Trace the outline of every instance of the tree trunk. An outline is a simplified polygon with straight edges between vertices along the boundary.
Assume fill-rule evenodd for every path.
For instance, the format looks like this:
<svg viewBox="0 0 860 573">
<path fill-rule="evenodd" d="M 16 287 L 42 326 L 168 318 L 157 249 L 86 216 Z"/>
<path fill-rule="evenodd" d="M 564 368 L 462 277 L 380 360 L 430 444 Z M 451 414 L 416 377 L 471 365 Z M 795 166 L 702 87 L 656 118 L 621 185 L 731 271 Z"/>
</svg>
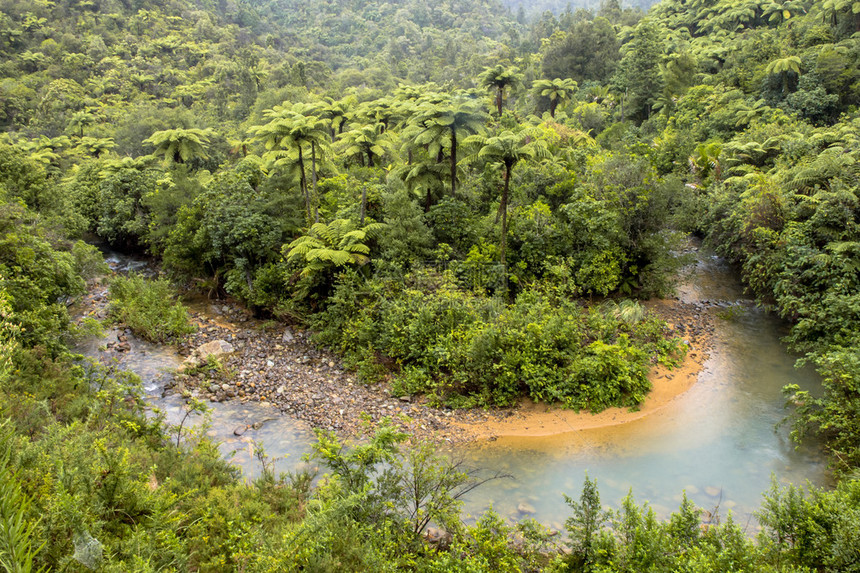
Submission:
<svg viewBox="0 0 860 573">
<path fill-rule="evenodd" d="M 504 87 L 499 85 L 496 98 L 496 104 L 499 117 L 500 119 L 502 115 L 503 93 Z"/>
<path fill-rule="evenodd" d="M 502 226 L 502 233 L 500 249 L 500 259 L 503 267 L 505 266 L 506 260 L 507 219 L 507 209 L 510 175 L 512 167 L 506 164 L 505 168 L 503 194 L 501 199 L 500 210 Z"/>
<path fill-rule="evenodd" d="M 513 164 L 509 164 L 506 162 L 505 166 L 504 185 L 501 203 L 502 231 L 500 254 L 500 259 L 502 267 L 503 277 L 503 293 L 507 299 L 508 283 L 506 261 L 507 222 L 507 208 L 510 176 Z"/>
<path fill-rule="evenodd" d="M 307 187 L 303 159 L 303 154 L 301 144 L 298 147 L 298 161 L 300 172 L 300 188 L 305 200 L 306 208 L 306 216 L 309 225 L 312 219 L 310 200 Z"/>
<path fill-rule="evenodd" d="M 457 145 L 456 130 L 451 127 L 451 165 L 450 169 L 451 183 L 451 196 L 454 197 L 456 193 L 456 175 L 457 153 Z"/>
<path fill-rule="evenodd" d="M 370 167 L 375 167 L 372 152 L 369 148 L 367 149 L 368 163 Z"/>
<path fill-rule="evenodd" d="M 367 187 L 366 185 L 362 185 L 362 190 L 360 208 L 360 225 L 364 226 L 365 215 L 366 209 Z"/>
<path fill-rule="evenodd" d="M 318 198 L 317 186 L 316 158 L 315 151 L 316 147 L 314 142 L 311 142 L 312 158 L 312 179 L 313 197 L 314 201 Z M 319 217 L 318 208 L 316 202 L 315 202 L 313 207 L 314 217 L 314 222 L 319 222 Z"/>
<path fill-rule="evenodd" d="M 558 99 L 550 99 L 550 112 L 551 116 L 554 120 L 555 114 L 558 103 Z"/>
</svg>

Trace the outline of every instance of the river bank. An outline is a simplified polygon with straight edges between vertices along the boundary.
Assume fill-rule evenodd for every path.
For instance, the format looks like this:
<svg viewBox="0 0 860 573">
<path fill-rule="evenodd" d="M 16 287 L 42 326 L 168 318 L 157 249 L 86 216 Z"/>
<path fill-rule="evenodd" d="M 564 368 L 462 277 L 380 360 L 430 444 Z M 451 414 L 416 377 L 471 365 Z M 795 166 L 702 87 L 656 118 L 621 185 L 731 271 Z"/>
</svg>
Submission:
<svg viewBox="0 0 860 573">
<path fill-rule="evenodd" d="M 344 370 L 336 356 L 312 346 L 305 333 L 271 321 L 260 321 L 236 303 L 198 299 L 187 301 L 200 330 L 180 348 L 146 344 L 122 329 L 110 328 L 108 338 L 89 341 L 82 352 L 141 374 L 150 406 L 164 413 L 169 424 L 177 425 L 184 417 L 183 396 L 194 395 L 211 404 L 210 426 L 204 430 L 218 445 L 223 455 L 250 477 L 260 474 L 257 452 L 262 444 L 279 471 L 297 471 L 314 440 L 312 427 L 330 429 L 343 439 L 359 437 L 386 415 L 418 439 L 432 440 L 469 466 L 516 476 L 466 499 L 465 513 L 479 516 L 490 507 L 513 520 L 531 516 L 546 524 L 562 523 L 568 514 L 561 495 L 580 491 L 585 473 L 599 480 L 602 499 L 615 508 L 631 488 L 663 517 L 678 506 L 682 489 L 701 507 L 732 509 L 737 517 L 748 520 L 774 475 L 779 481 L 827 483 L 826 463 L 814 443 L 799 449 L 789 440 L 787 427 L 773 430 L 784 414 L 780 389 L 787 382 L 815 390 L 815 373 L 797 370 L 778 340 L 785 334 L 780 322 L 755 306 L 734 278 L 732 269 L 717 257 L 703 253 L 679 286 L 676 298 L 647 303 L 690 348 L 683 365 L 669 371 L 654 369 L 650 375 L 655 387 L 636 413 L 616 408 L 593 416 L 526 402 L 513 409 L 463 411 L 432 408 L 419 398 L 407 402 L 388 395 L 385 385 L 365 386 Z M 220 357 L 220 369 L 173 375 L 186 356 L 203 344 L 221 340 L 233 346 L 233 352 Z M 108 288 L 103 280 L 86 299 L 87 314 L 104 318 Z"/>
<path fill-rule="evenodd" d="M 391 418 L 395 425 L 415 439 L 451 443 L 490 439 L 510 435 L 544 435 L 628 423 L 657 411 L 691 388 L 709 353 L 714 326 L 713 308 L 722 306 L 716 301 L 686 303 L 679 299 L 653 301 L 648 307 L 669 323 L 670 332 L 686 341 L 689 350 L 683 362 L 678 368 L 654 367 L 649 375 L 654 388 L 638 410 L 612 408 L 599 413 L 577 412 L 524 400 L 515 408 L 456 410 L 429 406 L 424 398 L 395 397 L 390 394 L 387 384 L 365 385 L 344 368 L 336 356 L 313 345 L 308 339 L 308 333 L 271 321 L 259 321 L 241 306 L 228 301 L 197 301 L 190 304 L 191 319 L 199 326 L 197 332 L 175 349 L 179 356 L 187 357 L 202 345 L 216 341 L 228 342 L 233 351 L 220 357 L 217 368 L 193 369 L 165 377 L 164 392 L 193 397 L 211 402 L 251 402 L 271 407 L 269 411 L 304 421 L 313 427 L 329 430 L 344 438 L 352 438 L 369 432 L 384 418 Z M 104 318 L 108 291 L 103 283 L 96 283 L 82 302 L 81 315 Z M 111 354 L 129 352 L 129 333 L 120 331 L 102 347 L 103 359 L 109 359 Z"/>
</svg>

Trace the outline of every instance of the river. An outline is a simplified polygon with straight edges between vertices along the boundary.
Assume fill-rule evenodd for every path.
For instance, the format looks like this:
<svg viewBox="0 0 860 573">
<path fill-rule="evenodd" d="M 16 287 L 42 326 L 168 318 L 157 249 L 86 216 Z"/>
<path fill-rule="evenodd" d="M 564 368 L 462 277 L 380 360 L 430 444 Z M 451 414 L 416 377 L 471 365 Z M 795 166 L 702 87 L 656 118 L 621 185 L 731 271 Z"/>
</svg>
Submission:
<svg viewBox="0 0 860 573">
<path fill-rule="evenodd" d="M 514 477 L 492 482 L 472 493 L 465 506 L 468 521 L 490 507 L 510 518 L 532 517 L 559 530 L 570 512 L 563 500 L 563 493 L 578 498 L 586 474 L 597 481 L 603 504 L 616 508 L 630 489 L 639 503 L 647 501 L 661 517 L 678 508 L 682 492 L 707 511 L 717 508 L 723 517 L 731 509 L 736 521 L 754 528 L 751 516 L 771 482 L 828 484 L 826 461 L 815 443 L 796 448 L 789 438 L 789 428 L 776 426 L 785 415 L 781 387 L 792 382 L 815 393 L 821 384 L 813 370 L 793 368 L 795 357 L 786 353 L 780 342 L 786 326 L 747 299 L 731 269 L 717 257 L 701 255 L 686 283 L 679 290 L 679 297 L 686 302 L 709 300 L 733 301 L 718 318 L 712 352 L 693 387 L 661 410 L 627 424 L 533 438 L 506 438 L 456 447 L 453 455 L 464 458 L 470 466 L 505 472 Z M 252 477 L 261 471 L 256 454 L 261 443 L 267 455 L 275 459 L 277 471 L 293 470 L 303 465 L 302 454 L 308 450 L 314 435 L 308 425 L 253 402 L 210 403 L 210 426 L 202 430 L 219 443 L 222 453 Z M 180 359 L 172 350 L 130 338 L 132 350 L 121 357 L 121 365 L 141 376 L 151 406 L 164 411 L 169 422 L 177 423 L 183 414 L 181 399 L 174 395 L 161 396 L 167 371 L 178 366 Z M 90 340 L 80 350 L 95 356 L 104 340 Z M 113 255 L 112 265 L 122 271 L 128 261 Z"/>
<path fill-rule="evenodd" d="M 731 509 L 737 522 L 746 523 L 774 478 L 779 482 L 827 484 L 826 462 L 818 445 L 810 442 L 798 448 L 790 439 L 788 426 L 776 427 L 786 414 L 781 388 L 792 382 L 813 392 L 820 390 L 820 380 L 812 368 L 794 369 L 795 358 L 785 351 L 779 339 L 785 335 L 785 324 L 756 306 L 744 294 L 731 269 L 718 257 L 702 255 L 686 284 L 679 289 L 679 297 L 686 302 L 709 300 L 732 301 L 717 321 L 713 350 L 692 388 L 661 410 L 627 424 L 536 438 L 505 438 L 464 448 L 463 454 L 473 464 L 514 474 L 515 478 L 471 498 L 466 510 L 479 515 L 490 503 L 503 515 L 518 516 L 521 502 L 534 509 L 534 518 L 558 528 L 570 513 L 563 501 L 563 492 L 577 499 L 586 474 L 597 481 L 603 503 L 616 508 L 630 489 L 638 502 L 648 501 L 658 514 L 665 517 L 677 508 L 684 490 L 692 501 L 711 512 L 718 507 L 723 518 Z"/>
</svg>

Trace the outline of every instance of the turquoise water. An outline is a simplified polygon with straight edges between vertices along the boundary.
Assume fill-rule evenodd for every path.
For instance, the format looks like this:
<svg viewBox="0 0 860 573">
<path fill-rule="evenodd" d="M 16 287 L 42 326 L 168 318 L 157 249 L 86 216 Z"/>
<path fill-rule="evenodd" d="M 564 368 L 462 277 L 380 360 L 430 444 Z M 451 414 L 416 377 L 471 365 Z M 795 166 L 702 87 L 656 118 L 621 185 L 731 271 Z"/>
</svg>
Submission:
<svg viewBox="0 0 860 573">
<path fill-rule="evenodd" d="M 703 256 L 678 296 L 689 303 L 708 299 L 732 302 L 727 319 L 717 319 L 714 348 L 694 386 L 666 407 L 642 419 L 618 426 L 573 432 L 543 438 L 507 438 L 457 447 L 452 455 L 464 458 L 469 466 L 508 473 L 512 478 L 491 482 L 472 493 L 464 509 L 475 516 L 491 506 L 509 518 L 533 517 L 546 524 L 560 529 L 569 512 L 562 495 L 578 497 L 585 475 L 597 480 L 603 504 L 616 508 L 630 489 L 639 502 L 648 501 L 661 516 L 676 509 L 684 490 L 697 505 L 724 515 L 731 509 L 737 522 L 755 527 L 749 516 L 759 505 L 761 493 L 769 488 L 772 477 L 780 482 L 827 484 L 828 477 L 823 456 L 814 443 L 798 448 L 789 440 L 787 427 L 775 428 L 786 414 L 781 388 L 790 382 L 814 391 L 821 385 L 814 371 L 794 369 L 795 357 L 786 354 L 779 340 L 785 333 L 783 324 L 751 303 L 730 271 L 719 259 Z M 260 473 L 259 449 L 261 444 L 280 472 L 305 466 L 301 459 L 314 437 L 308 425 L 256 403 L 210 403 L 209 427 L 200 429 L 221 444 L 221 451 L 249 476 Z M 139 373 L 153 408 L 161 409 L 170 423 L 178 423 L 184 414 L 181 400 L 175 396 L 161 397 L 166 372 L 180 364 L 172 350 L 132 339 L 132 352 L 121 356 L 121 366 Z M 95 356 L 102 341 L 92 341 L 81 350 Z"/>
<path fill-rule="evenodd" d="M 511 473 L 514 478 L 473 495 L 466 509 L 476 515 L 491 505 L 504 516 L 524 517 L 517 509 L 523 501 L 534 507 L 538 520 L 559 527 L 569 514 L 562 494 L 578 498 L 586 473 L 598 482 L 602 502 L 616 508 L 630 489 L 638 502 L 648 501 L 664 517 L 677 508 L 683 491 L 701 507 L 711 511 L 718 508 L 723 518 L 730 509 L 738 522 L 745 523 L 774 478 L 779 482 L 826 484 L 828 479 L 825 460 L 815 443 L 798 448 L 789 440 L 789 427 L 776 427 L 786 415 L 781 387 L 792 382 L 814 392 L 820 388 L 820 380 L 812 369 L 794 369 L 795 358 L 785 352 L 779 340 L 785 333 L 783 324 L 748 301 L 730 270 L 716 258 L 706 258 L 697 265 L 689 286 L 681 287 L 679 294 L 684 301 L 721 300 L 733 302 L 727 319 L 717 319 L 714 348 L 694 386 L 668 406 L 648 416 L 620 426 L 572 432 L 545 438 L 506 438 L 465 447 L 459 452 L 473 465 Z"/>
</svg>

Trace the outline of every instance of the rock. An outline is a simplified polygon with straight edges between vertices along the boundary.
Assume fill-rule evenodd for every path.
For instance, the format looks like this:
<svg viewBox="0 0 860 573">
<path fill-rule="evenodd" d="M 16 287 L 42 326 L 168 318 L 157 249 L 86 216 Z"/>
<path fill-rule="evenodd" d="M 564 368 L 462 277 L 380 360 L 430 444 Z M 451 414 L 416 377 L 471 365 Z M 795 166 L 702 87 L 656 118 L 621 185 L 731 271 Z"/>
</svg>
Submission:
<svg viewBox="0 0 860 573">
<path fill-rule="evenodd" d="M 289 328 L 287 328 L 284 332 L 282 337 L 282 341 L 287 344 L 294 342 L 295 338 L 293 334 Z"/>
<path fill-rule="evenodd" d="M 234 348 L 232 344 L 223 340 L 214 340 L 203 344 L 194 350 L 192 353 L 177 370 L 177 372 L 182 372 L 200 365 L 207 360 L 208 356 L 218 356 L 234 352 Z"/>
<path fill-rule="evenodd" d="M 232 353 L 234 349 L 233 345 L 223 340 L 218 339 L 206 343 L 198 347 L 192 354 L 191 358 L 195 358 L 200 363 L 206 360 L 210 356 L 219 356 L 225 354 Z"/>
<path fill-rule="evenodd" d="M 447 549 L 453 540 L 453 536 L 449 533 L 443 530 L 431 527 L 428 527 L 425 532 L 425 538 L 428 544 L 435 546 L 442 550 Z"/>
<path fill-rule="evenodd" d="M 706 487 L 705 488 L 705 492 L 708 496 L 713 497 L 718 497 L 721 493 L 721 489 L 714 486 L 708 486 Z"/>
<path fill-rule="evenodd" d="M 517 507 L 518 512 L 523 515 L 533 515 L 537 512 L 534 506 L 527 502 L 520 502 Z"/>
</svg>

